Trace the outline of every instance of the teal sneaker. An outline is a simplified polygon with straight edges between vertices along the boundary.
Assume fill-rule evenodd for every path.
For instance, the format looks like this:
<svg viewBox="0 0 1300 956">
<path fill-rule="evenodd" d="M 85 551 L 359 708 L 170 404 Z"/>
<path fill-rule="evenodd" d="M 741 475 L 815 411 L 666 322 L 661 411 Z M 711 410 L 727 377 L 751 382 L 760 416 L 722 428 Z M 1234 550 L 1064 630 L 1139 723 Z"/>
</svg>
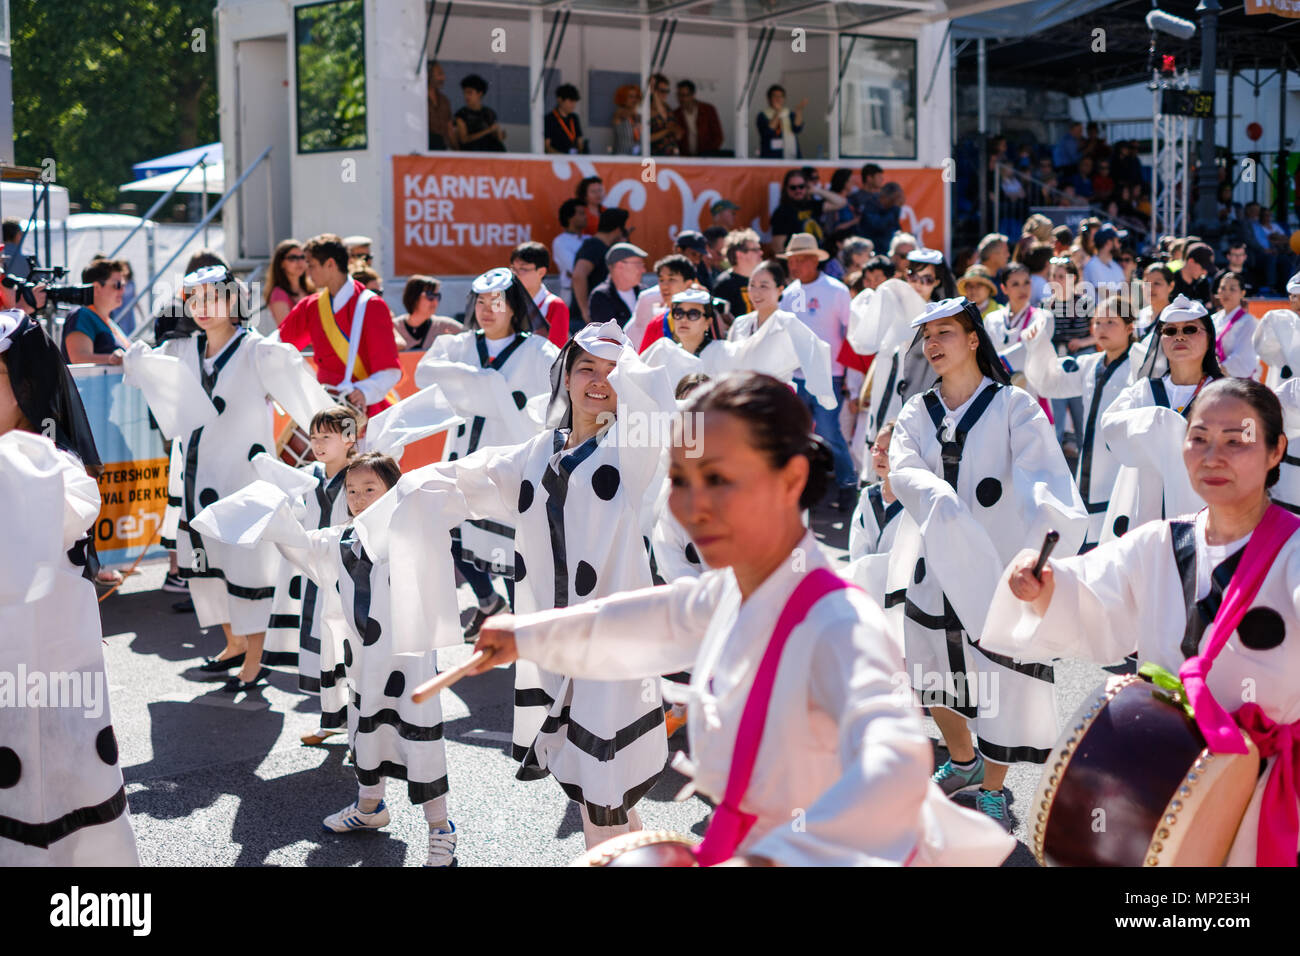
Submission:
<svg viewBox="0 0 1300 956">
<path fill-rule="evenodd" d="M 1010 823 L 1007 811 L 1007 790 L 991 791 L 980 789 L 976 797 L 976 809 L 994 820 L 1005 830 L 1010 831 Z"/>
<path fill-rule="evenodd" d="M 932 779 L 946 795 L 951 796 L 956 793 L 978 786 L 983 783 L 985 766 L 983 758 L 977 754 L 977 759 L 975 764 L 971 769 L 964 771 L 954 766 L 950 758 L 932 775 Z"/>
</svg>

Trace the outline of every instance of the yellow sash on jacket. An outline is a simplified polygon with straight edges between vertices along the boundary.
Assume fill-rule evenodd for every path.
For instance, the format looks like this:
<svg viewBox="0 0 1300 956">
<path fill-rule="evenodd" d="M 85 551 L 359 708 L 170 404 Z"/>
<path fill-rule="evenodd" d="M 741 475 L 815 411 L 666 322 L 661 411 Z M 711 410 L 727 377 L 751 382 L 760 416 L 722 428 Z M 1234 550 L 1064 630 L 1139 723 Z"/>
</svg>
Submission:
<svg viewBox="0 0 1300 956">
<path fill-rule="evenodd" d="M 348 375 L 349 340 L 342 332 L 333 313 L 330 293 L 327 289 L 321 291 L 318 297 L 318 306 L 321 325 L 328 341 L 343 367 L 345 379 Z M 350 381 L 353 383 L 371 377 L 358 351 L 356 356 Z M 353 331 L 359 335 L 364 327 L 364 314 L 360 315 L 361 325 L 357 323 L 356 307 L 359 302 L 359 296 L 354 308 Z M 401 399 L 391 390 L 384 398 L 395 405 Z"/>
</svg>

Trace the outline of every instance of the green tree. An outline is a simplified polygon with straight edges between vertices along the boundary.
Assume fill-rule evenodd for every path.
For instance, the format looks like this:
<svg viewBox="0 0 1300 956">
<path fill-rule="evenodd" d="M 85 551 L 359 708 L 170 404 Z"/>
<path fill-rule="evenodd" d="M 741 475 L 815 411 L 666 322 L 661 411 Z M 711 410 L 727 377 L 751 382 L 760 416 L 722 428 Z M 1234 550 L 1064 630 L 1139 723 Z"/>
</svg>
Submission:
<svg viewBox="0 0 1300 956">
<path fill-rule="evenodd" d="M 11 0 L 15 157 L 20 165 L 40 166 L 45 158 L 55 159 L 57 181 L 88 209 L 102 209 L 119 201 L 118 185 L 132 179 L 132 163 L 215 140 L 218 136 L 215 33 L 212 0 Z"/>
</svg>

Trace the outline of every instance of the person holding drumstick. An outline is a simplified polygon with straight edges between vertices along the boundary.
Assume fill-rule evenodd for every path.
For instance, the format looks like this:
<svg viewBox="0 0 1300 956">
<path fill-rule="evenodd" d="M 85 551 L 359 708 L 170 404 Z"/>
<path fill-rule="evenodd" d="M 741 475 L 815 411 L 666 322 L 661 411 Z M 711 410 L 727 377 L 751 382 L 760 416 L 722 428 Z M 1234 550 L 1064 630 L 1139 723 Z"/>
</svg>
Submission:
<svg viewBox="0 0 1300 956">
<path fill-rule="evenodd" d="M 899 864 L 909 861 L 996 865 L 1008 854 L 1011 840 L 986 820 L 949 802 L 927 781 L 931 751 L 910 693 L 897 692 L 903 660 L 876 602 L 838 580 L 800 514 L 823 495 L 833 478 L 830 449 L 814 433 L 811 414 L 787 385 L 772 377 L 750 372 L 728 375 L 693 394 L 686 408 L 703 430 L 697 456 L 675 435 L 671 450 L 669 506 L 710 569 L 705 574 L 556 610 L 488 619 L 475 649 L 490 655 L 475 673 L 522 658 L 550 670 L 603 681 L 646 679 L 692 666 L 688 727 L 696 789 L 719 802 L 699 862 L 802 865 Z M 951 857 L 933 858 L 940 829 Z M 735 813 L 754 814 L 753 826 L 735 826 Z M 748 715 L 754 710 L 767 716 L 756 730 Z M 742 776 L 750 786 L 732 786 Z"/>
<path fill-rule="evenodd" d="M 980 647 L 1031 661 L 1073 656 L 1109 665 L 1133 652 L 1180 678 L 1211 751 L 1231 753 L 1236 723 L 1255 741 L 1266 763 L 1227 858 L 1227 865 L 1297 865 L 1297 736 L 1300 732 L 1300 599 L 1300 520 L 1272 502 L 1269 492 L 1288 447 L 1279 400 L 1264 386 L 1249 379 L 1222 379 L 1206 386 L 1191 405 L 1182 461 L 1194 490 L 1208 505 L 1194 515 L 1148 523 L 1083 555 L 1049 562 L 1037 578 L 1032 572 L 1038 553 L 1024 550 L 1008 565 L 997 590 Z"/>
</svg>

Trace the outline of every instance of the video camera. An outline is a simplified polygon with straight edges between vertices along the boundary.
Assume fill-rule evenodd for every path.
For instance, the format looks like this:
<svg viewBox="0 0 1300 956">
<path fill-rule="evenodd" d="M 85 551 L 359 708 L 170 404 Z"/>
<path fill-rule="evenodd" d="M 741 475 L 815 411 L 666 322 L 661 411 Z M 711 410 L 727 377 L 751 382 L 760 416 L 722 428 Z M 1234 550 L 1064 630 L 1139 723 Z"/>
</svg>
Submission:
<svg viewBox="0 0 1300 956">
<path fill-rule="evenodd" d="M 0 284 L 7 288 L 14 289 L 31 308 L 37 308 L 35 290 L 38 285 L 45 283 L 45 294 L 47 303 L 75 306 L 91 306 L 94 301 L 94 293 L 93 284 L 86 283 L 66 284 L 58 284 L 58 280 L 62 280 L 68 271 L 62 267 L 34 268 L 26 279 L 7 274 L 0 278 Z"/>
</svg>

